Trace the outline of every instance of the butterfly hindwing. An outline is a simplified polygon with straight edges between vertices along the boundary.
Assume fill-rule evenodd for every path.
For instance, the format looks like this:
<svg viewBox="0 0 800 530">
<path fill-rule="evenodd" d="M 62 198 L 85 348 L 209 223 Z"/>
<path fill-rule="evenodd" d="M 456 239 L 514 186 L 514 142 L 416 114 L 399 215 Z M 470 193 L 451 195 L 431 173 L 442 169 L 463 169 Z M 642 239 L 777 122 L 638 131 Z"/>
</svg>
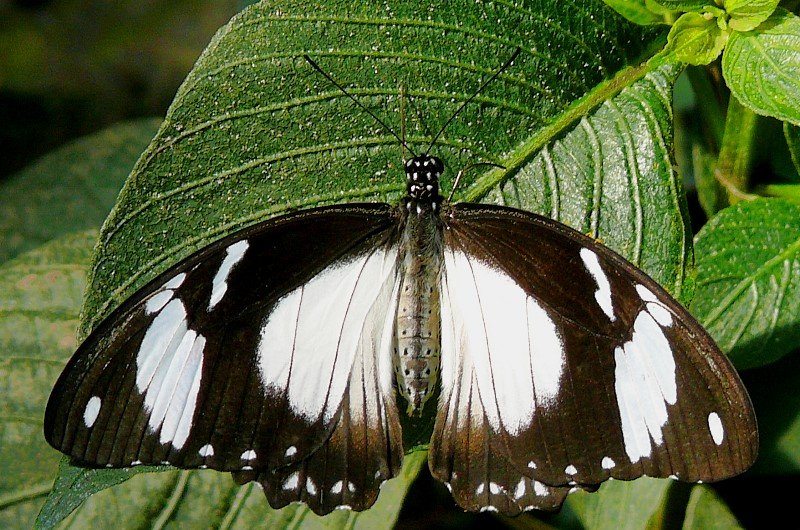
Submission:
<svg viewBox="0 0 800 530">
<path fill-rule="evenodd" d="M 518 210 L 480 205 L 456 205 L 442 215 L 445 223 L 445 262 L 442 278 L 442 400 L 431 445 L 431 468 L 434 476 L 446 482 L 467 481 L 472 484 L 459 501 L 463 506 L 493 484 L 497 491 L 514 491 L 514 481 L 528 478 L 556 487 L 592 487 L 609 478 L 630 479 L 645 475 L 694 481 L 718 480 L 744 471 L 756 457 L 757 430 L 748 397 L 732 366 L 696 321 L 656 283 L 611 251 L 587 237 L 550 220 Z M 502 464 L 474 468 L 474 477 L 460 476 L 457 467 L 472 440 L 474 426 L 482 421 L 490 434 L 493 458 L 504 457 Z M 547 494 L 541 503 L 519 504 L 515 509 L 555 507 Z M 504 484 L 496 479 L 498 473 L 506 477 Z M 502 505 L 487 504 L 508 512 Z"/>
<path fill-rule="evenodd" d="M 104 320 L 75 353 L 56 385 L 46 411 L 45 434 L 50 444 L 86 465 L 116 467 L 165 463 L 185 468 L 205 467 L 268 476 L 267 494 L 273 504 L 298 499 L 291 469 L 302 471 L 307 502 L 321 514 L 347 502 L 353 491 L 374 500 L 380 483 L 397 473 L 403 450 L 392 390 L 390 344 L 398 285 L 394 213 L 387 205 L 352 205 L 317 209 L 261 223 L 215 243 L 165 272 Z M 358 476 L 345 477 L 343 502 L 330 492 L 338 489 L 332 473 L 338 467 Z"/>
</svg>

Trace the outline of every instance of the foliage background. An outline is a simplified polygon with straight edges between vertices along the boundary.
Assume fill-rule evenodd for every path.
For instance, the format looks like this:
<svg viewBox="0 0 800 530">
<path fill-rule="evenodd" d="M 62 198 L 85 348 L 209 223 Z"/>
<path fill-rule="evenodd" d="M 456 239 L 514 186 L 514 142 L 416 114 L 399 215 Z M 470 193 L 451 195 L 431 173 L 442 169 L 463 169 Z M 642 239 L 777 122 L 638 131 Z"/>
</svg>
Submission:
<svg viewBox="0 0 800 530">
<path fill-rule="evenodd" d="M 49 388 L 75 345 L 78 314 L 98 231 L 141 152 L 158 150 L 158 143 L 149 145 L 178 88 L 216 30 L 246 3 L 232 1 L 116 2 L 56 0 L 0 3 L 0 189 L 0 477 L 0 522 L 6 527 L 29 527 L 51 489 L 60 456 L 41 441 L 41 416 Z M 604 486 L 601 494 L 573 496 L 560 515 L 508 520 L 459 512 L 442 486 L 431 480 L 425 469 L 410 488 L 398 519 L 404 527 L 512 526 L 616 527 L 623 517 L 629 527 L 723 527 L 758 524 L 767 505 L 772 512 L 789 509 L 800 464 L 800 418 L 797 308 L 798 208 L 784 200 L 746 202 L 724 210 L 741 195 L 780 193 L 792 200 L 798 181 L 798 136 L 796 128 L 743 112 L 728 100 L 719 59 L 705 68 L 688 68 L 677 80 L 674 103 L 674 156 L 685 184 L 694 231 L 714 217 L 695 242 L 698 281 L 673 264 L 691 260 L 691 251 L 680 247 L 681 229 L 666 247 L 667 263 L 659 262 L 655 236 L 638 262 L 686 301 L 696 291 L 692 308 L 697 314 L 714 317 L 706 323 L 738 362 L 757 409 L 762 438 L 762 455 L 751 473 L 713 486 L 691 487 L 647 480 Z M 70 519 L 72 525 L 102 524 L 104 511 L 124 515 L 129 526 L 161 526 L 174 522 L 229 526 L 245 522 L 315 524 L 301 509 L 264 516 L 262 495 L 230 486 L 230 480 L 170 471 L 138 477 L 91 500 Z M 673 145 L 672 130 L 638 133 L 626 113 L 642 100 L 659 123 L 673 116 L 652 97 L 653 86 L 669 86 L 679 69 L 666 67 L 627 95 L 593 87 L 600 79 L 649 56 L 666 43 L 666 25 L 637 30 L 651 47 L 627 42 L 599 79 L 586 72 L 563 101 L 600 93 L 601 108 L 586 104 L 587 130 L 607 131 L 621 113 L 633 139 L 651 136 Z M 579 225 L 600 209 L 589 204 L 548 203 L 541 187 L 525 187 L 525 180 L 486 176 L 477 179 L 465 198 L 505 202 L 560 215 L 586 231 L 604 234 L 602 225 Z M 570 132 L 547 136 L 548 121 L 531 119 L 529 143 L 545 148 L 550 157 L 524 154 L 510 160 L 535 179 L 551 170 L 563 177 L 561 196 L 578 195 L 590 178 L 563 174 L 572 162 L 565 154 L 580 152 L 587 139 Z M 452 136 L 476 135 L 475 143 L 451 147 L 452 167 L 478 154 L 490 158 L 516 144 L 492 146 L 484 138 L 498 138 L 497 130 L 459 131 Z M 95 294 L 94 307 L 106 307 L 136 285 L 109 285 Z M 356 181 L 351 188 L 378 198 L 395 197 L 400 188 L 367 187 Z M 738 164 L 734 187 L 714 177 L 722 163 Z M 395 151 L 372 151 L 371 161 L 379 170 L 397 157 Z M 188 497 L 192 492 L 213 500 L 211 514 L 197 510 Z M 224 229 L 253 220 L 252 212 L 231 212 Z M 611 245 L 636 258 L 635 245 L 623 237 Z M 667 166 L 653 172 L 667 186 L 676 176 Z M 60 479 L 91 485 L 96 478 L 77 477 L 64 470 Z M 728 329 L 735 323 L 752 308 L 747 329 Z M 138 256 L 128 264 L 139 273 L 151 263 Z M 557 121 L 561 115 L 544 102 L 541 112 Z M 745 256 L 736 271 L 723 256 Z M 614 189 L 614 163 L 607 163 L 604 172 Z M 481 75 L 461 77 L 465 92 Z M 172 111 L 171 126 L 193 117 L 179 117 L 180 109 Z M 730 146 L 732 129 L 748 133 Z M 622 199 L 619 220 L 632 218 Z M 309 90 L 325 90 L 318 79 L 309 81 Z M 745 278 L 745 294 L 729 296 Z M 191 248 L 171 249 L 171 260 Z M 137 174 L 146 176 L 153 167 L 140 165 Z M 218 234 L 204 225 L 205 237 L 213 239 Z M 746 294 L 771 294 L 754 302 Z M 604 17 L 618 17 L 599 4 Z M 667 211 L 680 218 L 682 206 Z M 371 128 L 362 119 L 352 127 Z M 135 187 L 126 200 L 136 203 Z M 581 70 L 573 57 L 567 66 Z M 730 302 L 715 313 L 721 299 Z"/>
</svg>

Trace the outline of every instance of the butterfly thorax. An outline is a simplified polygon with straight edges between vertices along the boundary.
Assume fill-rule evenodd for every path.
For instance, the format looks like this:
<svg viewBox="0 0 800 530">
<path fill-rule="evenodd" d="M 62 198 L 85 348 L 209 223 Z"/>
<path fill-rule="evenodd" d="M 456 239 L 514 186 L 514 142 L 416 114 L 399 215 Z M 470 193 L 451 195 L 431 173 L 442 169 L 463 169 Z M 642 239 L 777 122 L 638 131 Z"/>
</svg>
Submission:
<svg viewBox="0 0 800 530">
<path fill-rule="evenodd" d="M 441 223 L 439 219 L 439 212 L 442 199 L 438 192 L 438 179 L 443 170 L 443 163 L 438 158 L 426 156 L 414 157 L 405 164 L 408 181 L 408 195 L 404 201 L 405 219 L 402 230 L 401 279 L 395 331 L 394 365 L 399 392 L 409 403 L 408 414 L 418 413 L 426 401 L 433 393 L 437 382 L 440 362 L 440 299 L 439 286 L 443 251 Z"/>
</svg>

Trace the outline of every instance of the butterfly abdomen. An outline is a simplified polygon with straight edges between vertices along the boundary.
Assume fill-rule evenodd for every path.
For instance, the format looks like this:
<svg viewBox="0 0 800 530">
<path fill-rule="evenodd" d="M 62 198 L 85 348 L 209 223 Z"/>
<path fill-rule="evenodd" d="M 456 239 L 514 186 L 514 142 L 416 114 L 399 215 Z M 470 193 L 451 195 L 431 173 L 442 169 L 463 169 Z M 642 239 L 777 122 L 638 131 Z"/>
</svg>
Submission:
<svg viewBox="0 0 800 530">
<path fill-rule="evenodd" d="M 434 390 L 437 382 L 440 362 L 440 296 L 439 287 L 442 257 L 441 233 L 435 213 L 428 207 L 418 212 L 414 206 L 409 213 L 403 232 L 402 272 L 395 328 L 394 366 L 399 393 L 409 402 L 408 414 L 419 412 Z"/>
</svg>

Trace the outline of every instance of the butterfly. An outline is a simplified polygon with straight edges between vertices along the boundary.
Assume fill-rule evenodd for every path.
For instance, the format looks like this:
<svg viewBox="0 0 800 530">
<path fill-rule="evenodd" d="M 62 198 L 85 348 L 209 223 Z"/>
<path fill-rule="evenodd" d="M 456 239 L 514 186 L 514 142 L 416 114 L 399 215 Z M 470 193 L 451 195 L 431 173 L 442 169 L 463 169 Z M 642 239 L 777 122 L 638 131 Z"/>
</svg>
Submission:
<svg viewBox="0 0 800 530">
<path fill-rule="evenodd" d="M 404 162 L 408 191 L 400 204 L 347 204 L 303 210 L 266 220 L 220 239 L 163 272 L 103 320 L 75 352 L 56 384 L 46 408 L 45 435 L 49 443 L 79 465 L 117 467 L 165 464 L 187 469 L 206 468 L 230 472 L 239 483 L 258 481 L 274 509 L 299 500 L 321 515 L 341 507 L 364 511 L 375 502 L 382 484 L 399 473 L 405 452 L 403 426 L 429 412 L 434 418 L 427 459 L 432 476 L 446 484 L 461 508 L 514 515 L 530 509 L 556 510 L 572 490 L 596 490 L 603 481 L 651 476 L 710 482 L 742 473 L 753 463 L 757 450 L 757 427 L 750 399 L 734 368 L 699 323 L 654 280 L 601 243 L 554 220 L 518 209 L 485 204 L 451 203 L 440 196 L 439 181 L 446 169 L 442 160 L 425 152 Z"/>
</svg>

